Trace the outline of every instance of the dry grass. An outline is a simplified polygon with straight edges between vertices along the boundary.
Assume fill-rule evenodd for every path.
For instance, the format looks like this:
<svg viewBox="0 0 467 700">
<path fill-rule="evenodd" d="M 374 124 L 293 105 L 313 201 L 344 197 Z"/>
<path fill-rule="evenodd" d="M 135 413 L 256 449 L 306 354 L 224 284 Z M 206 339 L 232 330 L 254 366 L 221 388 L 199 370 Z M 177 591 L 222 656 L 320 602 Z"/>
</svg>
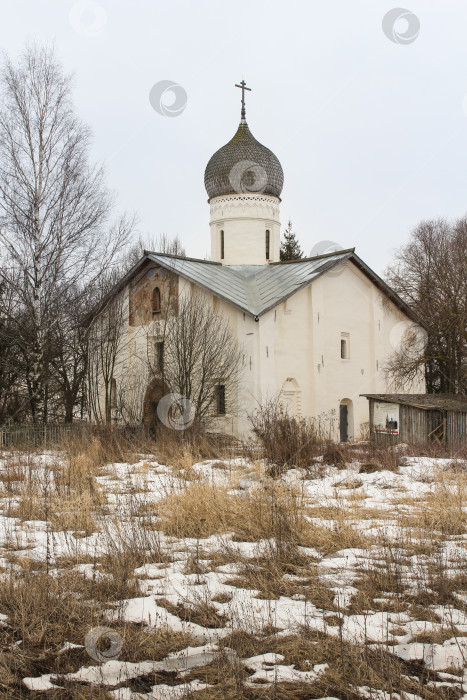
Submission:
<svg viewBox="0 0 467 700">
<path fill-rule="evenodd" d="M 324 532 L 310 523 L 306 516 L 306 501 L 302 490 L 271 478 L 267 478 L 243 494 L 231 494 L 227 488 L 202 481 L 191 482 L 181 489 L 173 492 L 157 504 L 161 530 L 168 535 L 175 537 L 203 538 L 215 534 L 234 532 L 234 540 L 256 542 L 263 540 L 273 540 L 275 548 L 282 555 L 287 551 L 295 553 L 297 546 L 323 546 L 330 552 L 332 548 L 331 541 L 349 546 L 357 540 L 357 534 L 343 523 L 334 531 Z M 358 542 L 363 543 L 360 536 Z"/>
<path fill-rule="evenodd" d="M 99 626 L 111 626 L 122 637 L 123 645 L 120 659 L 134 662 L 149 659 L 160 660 L 170 653 L 198 643 L 191 635 L 116 621 L 111 624 L 105 614 L 106 602 L 114 597 L 115 587 L 111 581 L 107 584 L 88 578 L 69 570 L 61 571 L 53 577 L 44 572 L 32 571 L 24 574 L 22 578 L 10 578 L 3 582 L 0 588 L 0 612 L 8 616 L 8 625 L 2 629 L 3 652 L 0 649 L 0 697 L 9 698 L 29 697 L 21 683 L 21 678 L 48 673 L 59 675 L 77 671 L 81 667 L 94 663 L 83 648 L 58 653 L 66 642 L 82 645 L 89 630 Z M 91 694 L 80 695 L 77 687 L 69 689 L 69 695 L 57 694 L 53 696 L 70 698 L 92 697 L 103 698 L 108 696 L 96 687 Z M 126 592 L 137 596 L 137 590 Z"/>
<path fill-rule="evenodd" d="M 428 495 L 422 508 L 416 513 L 416 517 L 420 518 L 424 528 L 428 530 L 440 531 L 444 535 L 460 535 L 465 533 L 467 523 L 465 510 L 467 506 L 467 474 L 453 471 L 447 471 L 439 474 L 433 491 Z"/>
<path fill-rule="evenodd" d="M 402 518 L 403 527 L 417 529 L 420 537 L 447 536 L 462 535 L 467 532 L 467 520 L 466 516 L 467 502 L 467 473 L 452 468 L 439 471 L 432 480 L 432 488 L 430 492 L 421 496 L 406 496 L 395 500 L 394 504 L 405 506 L 405 513 Z"/>
<path fill-rule="evenodd" d="M 228 621 L 227 616 L 220 614 L 212 604 L 205 600 L 203 601 L 178 602 L 177 604 L 172 603 L 164 598 L 157 598 L 157 604 L 163 607 L 173 614 L 177 616 L 182 620 L 188 622 L 192 622 L 208 628 L 221 628 L 225 627 Z"/>
<path fill-rule="evenodd" d="M 0 480 L 11 499 L 8 504 L 7 513 L 10 517 L 16 517 L 23 521 L 34 520 L 48 520 L 53 530 L 73 530 L 90 533 L 98 529 L 93 514 L 102 503 L 102 493 L 95 480 L 100 468 L 107 460 L 106 445 L 95 438 L 83 446 L 81 442 L 68 442 L 64 444 L 61 456 L 44 464 L 32 453 L 26 456 L 16 455 L 0 475 Z"/>
<path fill-rule="evenodd" d="M 76 595 L 76 590 L 79 586 L 79 577 L 72 581 L 70 574 L 65 574 L 54 577 L 49 576 L 46 572 L 28 571 L 20 578 L 12 576 L 3 581 L 0 591 L 0 611 L 8 616 L 8 625 L 3 634 L 5 638 L 14 641 L 21 639 L 22 648 L 37 652 L 48 653 L 59 648 L 67 641 L 81 643 L 90 628 L 102 623 L 103 618 L 100 612 L 100 607 L 97 603 L 89 604 Z"/>
<path fill-rule="evenodd" d="M 237 498 L 233 522 L 233 528 L 235 532 L 235 539 L 254 542 L 264 539 L 274 538 L 279 549 L 300 544 L 305 544 L 308 525 L 305 515 L 306 501 L 304 492 L 298 488 L 271 478 L 265 478 L 262 482 Z"/>
<path fill-rule="evenodd" d="M 83 492 L 79 494 L 74 494 L 67 497 L 57 497 L 48 509 L 47 518 L 50 522 L 52 530 L 58 532 L 63 530 L 80 532 L 87 536 L 91 534 L 98 529 L 98 526 L 94 514 L 96 510 L 96 499 L 95 495 L 88 492 Z"/>
<path fill-rule="evenodd" d="M 182 432 L 171 430 L 161 425 L 158 428 L 158 437 L 157 442 L 148 442 L 146 446 L 147 451 L 153 454 L 161 463 L 171 466 L 174 470 L 189 469 L 194 463 L 207 459 L 227 459 L 237 456 L 238 446 L 234 446 L 231 439 L 221 435 L 207 432 L 194 425 L 189 429 Z"/>
<path fill-rule="evenodd" d="M 384 690 L 389 693 L 411 693 L 427 700 L 449 700 L 459 696 L 452 693 L 452 689 L 440 687 L 427 688 L 428 680 L 439 680 L 437 674 L 429 671 L 421 665 L 404 662 L 383 649 L 374 650 L 364 646 L 350 644 L 336 637 L 304 628 L 298 634 L 279 637 L 275 635 L 255 636 L 242 631 L 235 632 L 224 639 L 223 644 L 236 651 L 239 656 L 245 658 L 265 653 L 276 653 L 284 656 L 283 664 L 292 665 L 298 670 L 307 671 L 316 664 L 328 664 L 328 669 L 315 683 L 279 683 L 269 687 L 242 688 L 238 697 L 251 699 L 256 698 L 310 698 L 335 697 L 350 700 L 358 700 L 362 696 L 354 690 L 364 685 L 374 692 L 374 697 L 379 697 L 378 690 Z M 194 695 L 199 698 L 224 697 L 215 693 L 213 688 Z"/>
<path fill-rule="evenodd" d="M 235 500 L 228 492 L 226 488 L 220 487 L 201 481 L 195 481 L 190 483 L 185 487 L 170 494 L 157 504 L 157 511 L 160 517 L 160 528 L 165 534 L 179 538 L 185 537 L 200 538 L 208 537 L 212 534 L 226 532 L 231 522 Z"/>
<path fill-rule="evenodd" d="M 104 471 L 115 476 L 112 461 L 136 461 L 136 455 L 128 459 L 127 447 L 111 439 L 67 444 L 58 458 L 43 470 L 34 453 L 10 456 L 0 477 L 4 513 L 26 520 L 48 520 L 50 534 L 64 530 L 79 537 L 98 531 L 103 550 L 81 554 L 78 545 L 82 541 L 70 536 L 69 554 L 54 562 L 37 562 L 24 551 L 27 546 L 12 533 L 1 554 L 18 568 L 14 574 L 4 569 L 0 595 L 0 612 L 8 616 L 0 650 L 0 699 L 31 697 L 20 680 L 47 673 L 62 675 L 94 663 L 82 648 L 58 653 L 65 642 L 81 644 L 91 627 L 110 625 L 123 638 L 122 661 L 163 660 L 170 652 L 201 643 L 190 635 L 123 621 L 121 600 L 148 594 L 145 580 L 159 576 L 134 574 L 144 564 L 169 563 L 168 547 L 190 552 L 181 559 L 180 572 L 192 576 L 191 582 L 202 583 L 216 567 L 235 563 L 238 571 L 226 583 L 256 591 L 259 599 L 273 599 L 285 596 L 308 602 L 324 612 L 327 625 L 340 629 L 342 615 L 366 615 L 371 611 L 403 612 L 420 621 L 441 622 L 434 608 L 443 604 L 465 609 L 457 595 L 467 593 L 467 571 L 464 562 L 448 561 L 442 544 L 454 540 L 462 546 L 462 537 L 467 531 L 464 511 L 467 493 L 467 474 L 457 461 L 434 475 L 431 489 L 416 497 L 402 493 L 383 511 L 367 507 L 363 474 L 383 470 L 396 471 L 405 457 L 399 450 L 377 450 L 363 445 L 328 450 L 323 461 L 337 467 L 359 460 L 362 468 L 336 486 L 332 502 L 310 503 L 309 493 L 279 477 L 266 476 L 263 461 L 248 467 L 255 472 L 250 488 L 238 489 L 238 476 L 225 460 L 229 449 L 215 450 L 208 439 L 172 439 L 165 446 L 145 445 L 145 450 L 159 449 L 158 459 L 172 465 L 173 483 L 162 500 L 152 503 L 131 495 L 127 483 L 121 503 L 115 489 L 115 509 L 110 517 L 105 494 L 97 479 Z M 454 688 L 427 685 L 442 678 L 419 663 L 406 663 L 389 652 L 396 637 L 388 632 L 386 645 L 352 644 L 337 636 L 302 628 L 285 636 L 265 627 L 262 634 L 248 634 L 248 610 L 242 617 L 231 591 L 201 598 L 188 587 L 184 599 L 162 598 L 162 592 L 156 593 L 157 603 L 182 619 L 213 629 L 233 625 L 236 630 L 220 643 L 238 654 L 236 659 L 224 653 L 208 665 L 192 670 L 185 680 L 198 680 L 213 686 L 188 695 L 192 698 L 335 698 L 357 700 L 360 696 L 355 689 L 363 686 L 395 695 L 407 692 L 427 700 L 455 700 L 460 696 Z M 368 565 L 358 570 L 352 584 L 358 589 L 345 613 L 335 607 L 333 585 L 323 581 L 315 557 L 306 552 L 305 546 L 317 550 L 321 556 L 352 548 L 368 550 Z M 293 665 L 297 671 L 308 671 L 315 664 L 328 664 L 327 670 L 315 683 L 245 684 L 251 672 L 240 660 L 268 652 L 283 654 L 285 665 Z M 104 688 L 69 685 L 65 689 L 46 692 L 44 698 L 110 698 Z M 142 693 L 156 683 L 181 684 L 182 678 L 175 672 L 148 675 L 131 681 L 132 692 Z M 367 535 L 365 520 L 387 517 L 388 511 L 401 532 L 398 537 Z M 420 634 L 411 641 L 438 645 L 454 636 L 462 636 L 457 626 L 447 624 Z M 193 463 L 207 457 L 219 457 L 213 469 L 230 484 L 221 486 L 206 480 L 193 469 Z M 185 542 L 168 546 L 161 533 L 173 538 L 201 539 L 216 534 L 224 535 L 225 546 L 213 551 L 211 543 Z M 238 542 L 256 543 L 255 556 L 238 555 Z M 143 482 L 152 475 L 149 462 L 137 468 Z M 407 631 L 402 627 L 391 631 L 402 636 Z M 416 566 L 411 558 L 415 553 L 421 557 Z M 226 604 L 223 612 L 214 604 Z"/>
</svg>

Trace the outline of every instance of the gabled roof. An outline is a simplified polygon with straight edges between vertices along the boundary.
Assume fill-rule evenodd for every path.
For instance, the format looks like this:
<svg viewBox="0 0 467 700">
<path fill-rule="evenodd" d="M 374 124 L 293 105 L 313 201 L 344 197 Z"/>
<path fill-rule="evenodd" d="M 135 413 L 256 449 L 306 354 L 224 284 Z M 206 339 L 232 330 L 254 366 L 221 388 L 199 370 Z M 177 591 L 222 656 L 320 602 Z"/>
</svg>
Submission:
<svg viewBox="0 0 467 700">
<path fill-rule="evenodd" d="M 112 296 L 120 291 L 151 262 L 155 263 L 194 283 L 252 316 L 260 316 L 284 301 L 302 288 L 313 282 L 323 274 L 346 261 L 350 261 L 367 277 L 402 311 L 410 318 L 419 322 L 414 313 L 406 303 L 374 272 L 355 254 L 354 249 L 348 249 L 314 257 L 255 266 L 229 266 L 216 262 L 145 251 L 143 257 L 119 282 L 99 306 L 96 313 L 101 310 Z"/>
<path fill-rule="evenodd" d="M 256 266 L 252 265 L 232 266 L 158 253 L 146 252 L 148 258 L 166 268 L 208 290 L 217 296 L 228 301 L 244 311 L 254 316 L 259 316 L 286 299 L 302 287 L 307 285 L 335 265 L 351 257 L 353 250 L 349 250 L 292 262 L 294 264 L 276 263 Z"/>
<path fill-rule="evenodd" d="M 401 310 L 410 318 L 417 321 L 414 313 L 406 303 L 374 272 L 354 253 L 355 249 L 348 249 L 334 252 L 315 257 L 256 266 L 245 265 L 241 266 L 229 266 L 214 262 L 145 251 L 147 258 L 183 277 L 254 316 L 260 316 L 288 298 L 300 289 L 311 283 L 326 272 L 347 260 L 351 261 L 367 277 Z"/>
</svg>

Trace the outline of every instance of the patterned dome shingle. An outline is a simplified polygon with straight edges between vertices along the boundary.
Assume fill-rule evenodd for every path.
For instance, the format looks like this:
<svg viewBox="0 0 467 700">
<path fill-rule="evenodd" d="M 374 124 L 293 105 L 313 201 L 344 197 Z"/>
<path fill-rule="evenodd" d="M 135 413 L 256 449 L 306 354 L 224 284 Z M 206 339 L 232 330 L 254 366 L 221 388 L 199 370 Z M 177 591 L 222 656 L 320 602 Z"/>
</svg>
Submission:
<svg viewBox="0 0 467 700">
<path fill-rule="evenodd" d="M 232 139 L 212 156 L 206 167 L 204 180 L 209 199 L 219 196 L 238 193 L 261 193 L 275 196 L 279 198 L 283 187 L 283 171 L 279 161 L 272 151 L 257 141 L 251 133 L 246 122 L 242 119 L 236 133 Z"/>
</svg>

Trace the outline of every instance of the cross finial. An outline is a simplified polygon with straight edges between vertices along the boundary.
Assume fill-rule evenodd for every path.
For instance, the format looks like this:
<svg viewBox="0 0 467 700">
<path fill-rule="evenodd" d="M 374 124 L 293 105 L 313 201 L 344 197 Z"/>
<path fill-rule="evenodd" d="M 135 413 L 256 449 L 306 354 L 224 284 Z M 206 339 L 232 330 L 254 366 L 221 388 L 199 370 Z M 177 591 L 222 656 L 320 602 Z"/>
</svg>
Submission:
<svg viewBox="0 0 467 700">
<path fill-rule="evenodd" d="M 241 102 L 242 106 L 241 111 L 241 118 L 243 121 L 246 117 L 245 104 L 245 90 L 250 91 L 251 91 L 251 88 L 246 87 L 246 83 L 243 79 L 240 84 L 235 84 L 236 87 L 241 88 L 242 92 L 242 97 Z"/>
</svg>

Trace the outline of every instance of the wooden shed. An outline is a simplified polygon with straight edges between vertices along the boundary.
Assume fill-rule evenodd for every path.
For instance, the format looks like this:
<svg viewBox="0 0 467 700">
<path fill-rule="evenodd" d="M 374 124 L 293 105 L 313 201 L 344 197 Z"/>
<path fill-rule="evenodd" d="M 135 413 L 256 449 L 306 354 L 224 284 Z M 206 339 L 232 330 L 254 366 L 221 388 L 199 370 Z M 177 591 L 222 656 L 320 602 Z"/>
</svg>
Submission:
<svg viewBox="0 0 467 700">
<path fill-rule="evenodd" d="M 370 436 L 373 441 L 384 444 L 406 443 L 413 444 L 418 444 L 432 441 L 451 446 L 467 444 L 467 397 L 447 394 L 363 394 L 369 401 L 370 429 Z"/>
</svg>

